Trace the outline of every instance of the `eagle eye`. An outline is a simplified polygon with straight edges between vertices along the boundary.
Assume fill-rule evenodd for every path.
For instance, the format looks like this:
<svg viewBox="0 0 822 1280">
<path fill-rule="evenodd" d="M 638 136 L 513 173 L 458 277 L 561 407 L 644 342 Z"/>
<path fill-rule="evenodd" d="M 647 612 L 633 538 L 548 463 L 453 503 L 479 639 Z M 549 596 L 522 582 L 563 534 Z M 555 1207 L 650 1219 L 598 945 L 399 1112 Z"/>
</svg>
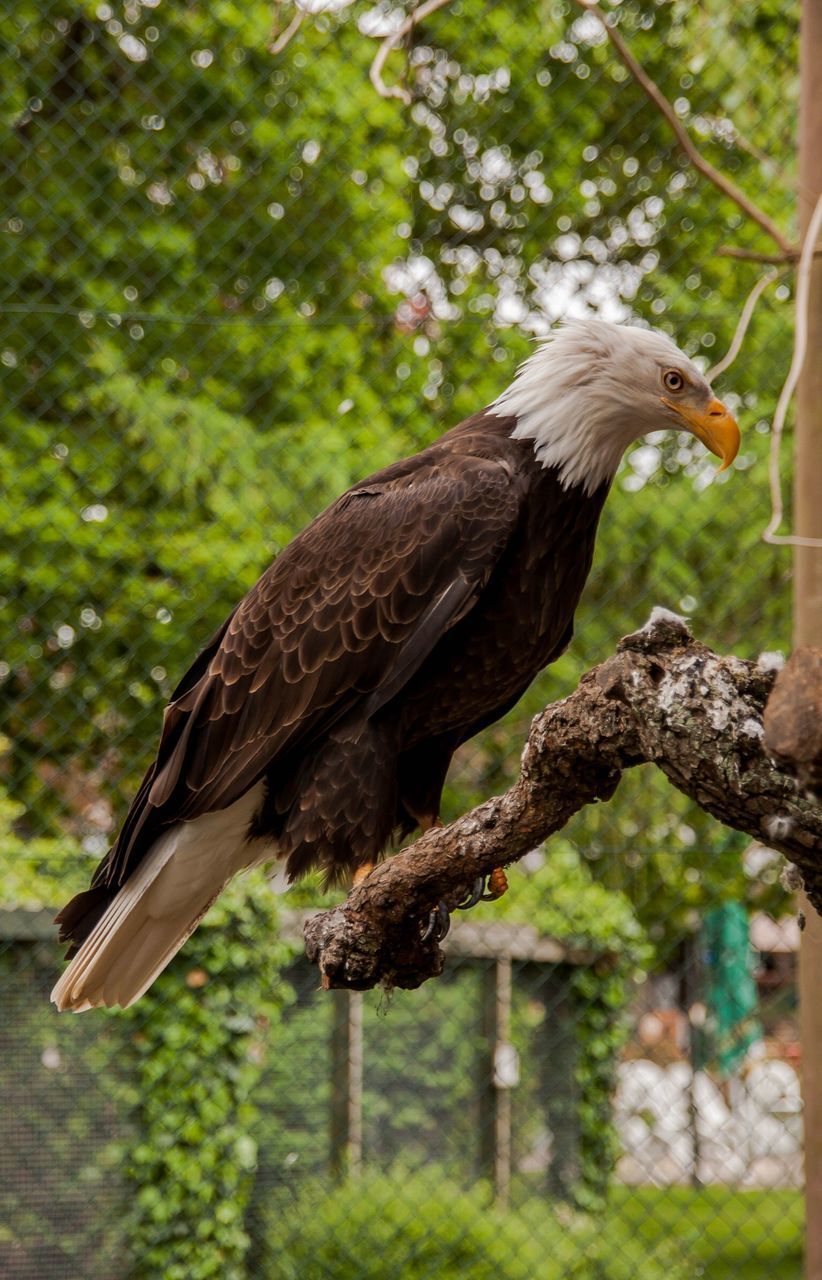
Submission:
<svg viewBox="0 0 822 1280">
<path fill-rule="evenodd" d="M 682 374 L 676 369 L 669 369 L 664 372 L 662 378 L 663 384 L 667 390 L 674 393 L 682 391 L 685 385 L 685 380 Z"/>
</svg>

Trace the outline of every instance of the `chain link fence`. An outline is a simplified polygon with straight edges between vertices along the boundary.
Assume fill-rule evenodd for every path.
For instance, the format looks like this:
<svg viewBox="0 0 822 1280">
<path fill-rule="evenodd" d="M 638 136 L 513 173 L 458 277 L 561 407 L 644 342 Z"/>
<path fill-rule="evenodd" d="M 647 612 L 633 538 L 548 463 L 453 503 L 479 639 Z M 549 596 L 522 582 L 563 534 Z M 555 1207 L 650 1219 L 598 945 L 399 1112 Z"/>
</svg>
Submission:
<svg viewBox="0 0 822 1280">
<path fill-rule="evenodd" d="M 400 34 L 410 11 L 385 0 L 298 0 L 297 6 L 168 0 L 3 5 L 0 322 L 4 518 L 0 538 L 0 849 L 0 1273 L 18 1280 L 151 1276 L 579 1278 L 800 1276 L 801 1140 L 794 930 L 775 855 L 716 824 L 645 768 L 513 872 L 510 896 L 475 911 L 452 931 L 445 977 L 415 993 L 322 994 L 300 953 L 300 914 L 321 898 L 315 885 L 274 900 L 261 880 L 243 887 L 198 932 L 150 994 L 129 1013 L 58 1018 L 46 999 L 60 962 L 50 915 L 90 877 L 151 757 L 165 700 L 188 661 L 279 549 L 349 483 L 422 445 L 499 394 L 534 339 L 559 318 L 593 313 L 661 325 L 708 368 L 729 346 L 743 302 L 765 265 L 725 253 L 768 254 L 774 246 L 683 158 L 666 123 L 616 57 L 596 16 L 574 3 L 451 1 Z M 631 452 L 614 482 L 572 647 L 505 720 L 462 749 L 448 782 L 446 818 L 511 783 L 530 719 L 660 604 L 690 615 L 701 639 L 747 658 L 788 645 L 790 553 L 766 546 L 768 421 L 790 358 L 790 274 L 775 267 L 740 356 L 720 385 L 744 429 L 735 471 L 719 476 L 691 437 L 647 439 Z M 793 3 L 626 3 L 613 20 L 700 148 L 788 231 L 792 222 L 798 13 Z M 380 93 L 368 69 L 391 36 Z"/>
</svg>

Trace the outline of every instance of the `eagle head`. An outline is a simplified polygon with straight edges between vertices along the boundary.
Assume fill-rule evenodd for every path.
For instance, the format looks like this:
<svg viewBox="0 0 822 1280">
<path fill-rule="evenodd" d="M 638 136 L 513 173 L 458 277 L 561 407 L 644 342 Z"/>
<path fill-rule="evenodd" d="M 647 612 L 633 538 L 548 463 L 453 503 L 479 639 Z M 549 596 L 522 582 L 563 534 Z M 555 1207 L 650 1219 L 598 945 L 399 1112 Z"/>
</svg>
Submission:
<svg viewBox="0 0 822 1280">
<path fill-rule="evenodd" d="M 536 457 L 544 467 L 555 467 L 565 488 L 575 483 L 591 493 L 602 483 L 610 482 L 628 445 L 650 432 L 670 428 L 689 431 L 723 462 L 720 471 L 730 466 L 738 451 L 741 436 L 735 419 L 712 391 L 701 371 L 667 336 L 659 331 L 597 320 L 574 320 L 560 326 L 520 368 L 513 382 L 489 408 L 494 415 L 516 417 L 512 437 L 533 440 Z"/>
</svg>

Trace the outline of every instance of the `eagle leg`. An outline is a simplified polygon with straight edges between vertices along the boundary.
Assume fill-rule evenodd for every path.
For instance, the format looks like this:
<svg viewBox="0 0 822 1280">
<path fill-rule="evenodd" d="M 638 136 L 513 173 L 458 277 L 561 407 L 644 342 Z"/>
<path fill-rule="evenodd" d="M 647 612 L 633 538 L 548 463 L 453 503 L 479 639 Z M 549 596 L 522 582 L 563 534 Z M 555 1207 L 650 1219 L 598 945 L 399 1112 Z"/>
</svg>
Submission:
<svg viewBox="0 0 822 1280">
<path fill-rule="evenodd" d="M 496 900 L 505 894 L 509 888 L 507 877 L 503 867 L 497 867 L 493 869 L 488 878 L 488 892 L 483 895 L 483 900 Z"/>
</svg>

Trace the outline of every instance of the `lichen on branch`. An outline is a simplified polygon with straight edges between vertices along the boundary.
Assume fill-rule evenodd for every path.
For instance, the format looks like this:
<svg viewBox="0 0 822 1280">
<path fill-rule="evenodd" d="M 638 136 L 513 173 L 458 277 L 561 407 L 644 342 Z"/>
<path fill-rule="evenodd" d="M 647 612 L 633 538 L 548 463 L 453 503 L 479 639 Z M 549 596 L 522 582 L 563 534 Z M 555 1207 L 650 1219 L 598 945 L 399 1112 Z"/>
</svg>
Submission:
<svg viewBox="0 0 822 1280">
<path fill-rule="evenodd" d="M 337 906 L 310 918 L 305 925 L 306 952 L 319 967 L 324 987 L 366 989 L 381 984 L 412 988 L 443 971 L 444 954 L 434 939 L 422 940 L 424 921 L 440 901 L 453 909 L 478 877 L 515 861 L 560 829 L 584 805 L 611 798 L 625 769 L 650 761 L 662 770 L 671 783 L 721 822 L 742 831 L 782 852 L 799 868 L 811 904 L 822 908 L 822 808 L 788 766 L 768 753 L 762 724 L 777 672 L 769 665 L 720 656 L 693 638 L 681 617 L 656 609 L 645 627 L 620 641 L 615 654 L 583 676 L 575 692 L 539 713 L 532 723 L 518 780 L 505 794 L 491 798 L 447 827 L 434 829 L 375 869 Z"/>
</svg>

